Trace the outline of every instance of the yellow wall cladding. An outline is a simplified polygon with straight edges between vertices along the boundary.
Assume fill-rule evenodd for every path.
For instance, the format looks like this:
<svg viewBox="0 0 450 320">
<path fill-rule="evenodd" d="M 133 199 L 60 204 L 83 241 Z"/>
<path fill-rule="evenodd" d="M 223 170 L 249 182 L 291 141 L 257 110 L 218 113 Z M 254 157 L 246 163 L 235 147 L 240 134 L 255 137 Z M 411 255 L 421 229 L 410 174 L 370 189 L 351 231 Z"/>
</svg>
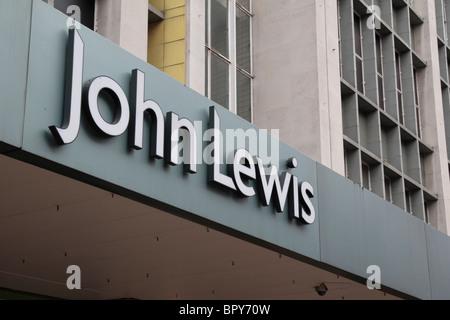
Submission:
<svg viewBox="0 0 450 320">
<path fill-rule="evenodd" d="M 150 23 L 148 29 L 148 62 L 183 83 L 185 82 L 185 39 L 186 35 L 185 18 L 185 0 L 149 0 L 150 4 L 165 14 L 165 20 L 158 22 Z"/>
</svg>

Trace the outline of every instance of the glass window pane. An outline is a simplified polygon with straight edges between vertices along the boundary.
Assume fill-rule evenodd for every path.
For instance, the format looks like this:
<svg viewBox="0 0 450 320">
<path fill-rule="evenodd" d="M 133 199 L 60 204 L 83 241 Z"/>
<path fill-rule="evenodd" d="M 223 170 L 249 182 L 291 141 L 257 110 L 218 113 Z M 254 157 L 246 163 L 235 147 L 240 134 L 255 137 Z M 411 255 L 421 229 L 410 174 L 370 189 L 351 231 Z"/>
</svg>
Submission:
<svg viewBox="0 0 450 320">
<path fill-rule="evenodd" d="M 251 96 L 252 98 L 251 89 L 251 79 L 246 76 L 240 72 L 237 72 L 237 114 L 241 117 L 250 122 L 251 122 Z"/>
<path fill-rule="evenodd" d="M 425 163 L 425 157 L 422 153 L 420 156 L 421 175 L 422 181 L 422 185 L 426 185 L 426 180 Z"/>
<path fill-rule="evenodd" d="M 416 108 L 416 120 L 417 130 L 417 134 L 419 138 L 422 138 L 421 122 L 420 115 L 420 110 L 418 106 Z"/>
<path fill-rule="evenodd" d="M 384 96 L 384 87 L 383 78 L 380 76 L 378 76 L 378 84 L 379 102 L 379 107 L 384 110 L 385 109 Z"/>
<path fill-rule="evenodd" d="M 218 57 L 214 54 L 211 54 L 211 89 L 210 98 L 225 108 L 229 108 L 229 64 Z"/>
<path fill-rule="evenodd" d="M 362 166 L 362 170 L 363 186 L 365 189 L 370 190 L 370 169 L 368 165 L 364 164 Z"/>
<path fill-rule="evenodd" d="M 361 23 L 360 18 L 358 15 L 354 14 L 354 28 L 355 40 L 355 53 L 361 57 L 362 57 L 362 53 L 361 36 Z"/>
<path fill-rule="evenodd" d="M 401 85 L 401 66 L 400 55 L 397 51 L 396 54 L 396 64 L 397 82 L 397 89 L 400 90 L 401 90 L 402 86 Z"/>
<path fill-rule="evenodd" d="M 411 193 L 409 189 L 405 189 L 405 194 L 406 206 L 406 210 L 408 213 L 412 213 L 411 197 Z"/>
<path fill-rule="evenodd" d="M 251 74 L 251 65 L 250 42 L 250 17 L 245 13 L 241 9 L 237 8 L 236 13 L 236 61 L 239 66 Z"/>
<path fill-rule="evenodd" d="M 249 11 L 250 11 L 250 0 L 237 0 L 237 4 L 238 3 L 242 6 Z"/>
<path fill-rule="evenodd" d="M 356 64 L 357 82 L 357 89 L 362 93 L 364 93 L 364 87 L 363 70 L 363 66 L 362 61 L 358 58 L 356 58 Z"/>
<path fill-rule="evenodd" d="M 387 177 L 386 176 L 384 181 L 385 187 L 385 196 L 386 194 L 385 200 L 389 202 L 392 202 L 392 197 L 391 182 L 389 178 Z"/>
<path fill-rule="evenodd" d="M 205 85 L 205 96 L 208 97 L 209 97 L 209 61 L 209 51 L 207 48 L 205 51 L 205 80 L 206 78 Z"/>
<path fill-rule="evenodd" d="M 404 114 L 403 103 L 402 94 L 399 92 L 397 93 L 398 97 L 399 113 L 399 121 L 403 126 L 404 122 Z"/>
<path fill-rule="evenodd" d="M 376 44 L 377 62 L 377 70 L 380 75 L 383 75 L 382 60 L 382 53 L 381 42 L 381 38 L 377 33 L 376 36 Z"/>
<path fill-rule="evenodd" d="M 211 46 L 216 50 L 229 59 L 229 45 L 228 41 L 229 37 L 228 14 L 228 0 L 211 0 L 211 25 L 210 29 L 211 33 Z"/>
<path fill-rule="evenodd" d="M 418 87 L 417 76 L 417 71 L 418 70 L 414 69 L 413 74 L 414 85 L 415 101 L 416 105 L 420 104 L 419 103 Z"/>
</svg>

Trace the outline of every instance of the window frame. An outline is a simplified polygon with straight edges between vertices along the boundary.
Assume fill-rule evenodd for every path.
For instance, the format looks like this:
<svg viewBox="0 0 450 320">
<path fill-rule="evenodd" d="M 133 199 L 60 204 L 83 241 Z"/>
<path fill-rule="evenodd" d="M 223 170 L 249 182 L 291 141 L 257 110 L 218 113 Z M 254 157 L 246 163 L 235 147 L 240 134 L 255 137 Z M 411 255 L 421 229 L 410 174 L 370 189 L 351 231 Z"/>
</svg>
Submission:
<svg viewBox="0 0 450 320">
<path fill-rule="evenodd" d="M 207 12 L 205 21 L 206 25 L 205 50 L 205 62 L 206 68 L 205 73 L 205 96 L 211 99 L 211 55 L 214 55 L 228 64 L 229 83 L 228 94 L 228 106 L 228 110 L 238 115 L 238 94 L 237 81 L 238 73 L 246 77 L 250 80 L 250 123 L 254 120 L 253 100 L 254 96 L 253 91 L 253 40 L 253 25 L 252 20 L 253 16 L 253 1 L 249 0 L 250 4 L 250 11 L 242 5 L 236 0 L 225 0 L 228 4 L 228 42 L 229 58 L 226 57 L 212 47 L 211 42 L 211 0 L 206 0 Z M 240 10 L 250 18 L 250 40 L 250 71 L 246 70 L 237 64 L 236 52 L 237 48 L 236 38 L 237 10 Z"/>
<path fill-rule="evenodd" d="M 385 175 L 384 180 L 385 196 L 385 200 L 391 203 L 393 203 L 392 183 L 392 179 L 388 176 Z M 388 186 L 389 188 L 386 187 Z"/>
<path fill-rule="evenodd" d="M 422 128 L 422 121 L 420 111 L 421 107 L 420 106 L 420 99 L 418 81 L 417 75 L 418 71 L 416 67 L 413 67 L 413 74 L 414 88 L 414 92 L 415 96 L 414 97 L 415 103 L 416 119 L 417 131 L 417 135 L 421 140 L 423 135 Z"/>
<path fill-rule="evenodd" d="M 402 74 L 401 57 L 401 53 L 397 50 L 395 50 L 395 54 L 396 76 L 396 90 L 397 94 L 398 112 L 399 117 L 398 120 L 401 125 L 405 125 L 405 117 L 404 102 L 403 91 Z"/>
<path fill-rule="evenodd" d="M 385 89 L 384 68 L 383 45 L 383 38 L 381 34 L 377 32 L 375 34 L 376 44 L 375 42 L 376 48 L 377 78 L 378 82 L 377 85 L 379 86 L 378 90 L 379 106 L 382 110 L 386 111 L 386 98 Z M 378 64 L 380 64 L 380 67 L 378 67 Z M 381 83 L 381 89 L 380 86 L 380 81 Z"/>
<path fill-rule="evenodd" d="M 363 37 L 362 22 L 362 16 L 355 11 L 353 13 L 353 21 L 354 43 L 354 50 L 356 78 L 355 87 L 361 94 L 365 95 L 365 82 L 364 59 Z M 356 33 L 357 27 L 355 23 L 356 17 L 359 21 L 359 37 L 358 41 L 361 51 L 360 49 L 361 54 L 357 53 L 356 43 L 357 39 L 357 35 Z M 361 84 L 359 84 L 358 77 L 358 59 L 361 64 Z M 361 88 L 358 86 L 361 85 Z"/>
<path fill-rule="evenodd" d="M 405 187 L 405 211 L 412 215 L 413 215 L 412 197 L 412 193 L 410 189 Z M 408 209 L 409 207 L 409 211 Z"/>
<path fill-rule="evenodd" d="M 362 187 L 370 191 L 372 191 L 371 172 L 371 168 L 369 164 L 363 161 L 361 163 L 361 177 Z M 366 188 L 364 181 L 364 175 L 366 169 L 367 171 L 367 179 L 368 185 Z"/>
</svg>

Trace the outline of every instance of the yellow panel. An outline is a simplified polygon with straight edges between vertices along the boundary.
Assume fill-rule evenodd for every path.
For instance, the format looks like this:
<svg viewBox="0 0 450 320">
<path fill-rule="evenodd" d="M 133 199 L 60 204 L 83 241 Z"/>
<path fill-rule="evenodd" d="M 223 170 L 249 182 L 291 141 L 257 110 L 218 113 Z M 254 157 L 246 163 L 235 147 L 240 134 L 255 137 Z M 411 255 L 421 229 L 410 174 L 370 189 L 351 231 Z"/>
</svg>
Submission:
<svg viewBox="0 0 450 320">
<path fill-rule="evenodd" d="M 175 17 L 170 19 L 166 19 L 165 22 L 165 43 L 183 39 L 185 38 L 185 16 L 178 16 L 180 17 Z"/>
<path fill-rule="evenodd" d="M 167 10 L 182 6 L 186 5 L 185 4 L 185 0 L 166 0 L 165 3 L 165 9 Z"/>
<path fill-rule="evenodd" d="M 164 3 L 166 1 L 162 0 L 149 0 L 149 4 L 150 4 L 156 8 L 157 9 L 161 11 L 164 11 L 165 10 Z"/>
<path fill-rule="evenodd" d="M 149 24 L 148 56 L 148 62 L 165 72 L 184 84 L 185 81 L 185 10 L 186 0 L 149 0 L 149 3 L 159 10 L 164 11 L 165 15 L 165 20 L 155 23 Z"/>
<path fill-rule="evenodd" d="M 164 67 L 169 66 L 177 64 L 184 63 L 185 61 L 185 42 L 184 40 L 181 40 L 173 42 L 169 43 L 166 43 L 164 49 Z"/>
<path fill-rule="evenodd" d="M 148 45 L 149 47 L 155 45 L 161 44 L 164 43 L 164 22 L 162 21 L 163 22 L 158 22 L 150 23 L 148 27 Z"/>
<path fill-rule="evenodd" d="M 181 6 L 183 7 L 180 7 L 168 10 L 165 11 L 165 18 L 168 19 L 178 16 L 186 15 L 185 14 L 185 6 Z"/>
<path fill-rule="evenodd" d="M 151 46 L 148 51 L 148 62 L 154 66 L 159 68 L 163 67 L 164 63 L 164 46 L 162 43 L 161 45 Z"/>
<path fill-rule="evenodd" d="M 178 65 L 167 67 L 164 68 L 164 72 L 171 76 L 177 80 L 183 83 L 185 82 L 185 66 L 184 64 L 180 64 Z"/>
</svg>

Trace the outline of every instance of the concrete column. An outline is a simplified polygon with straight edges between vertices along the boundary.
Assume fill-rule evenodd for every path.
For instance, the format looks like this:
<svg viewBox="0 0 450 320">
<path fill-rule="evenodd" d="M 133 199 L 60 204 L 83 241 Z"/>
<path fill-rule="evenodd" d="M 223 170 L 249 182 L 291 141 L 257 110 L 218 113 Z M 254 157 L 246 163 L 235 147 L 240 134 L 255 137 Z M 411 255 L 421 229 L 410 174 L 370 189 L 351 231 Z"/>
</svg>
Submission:
<svg viewBox="0 0 450 320">
<path fill-rule="evenodd" d="M 284 142 L 308 156 L 343 175 L 344 171 L 343 135 L 340 90 L 339 57 L 337 10 L 336 1 L 316 0 L 259 0 L 253 2 L 254 10 L 253 46 L 254 54 L 254 122 L 259 127 L 269 129 L 280 129 L 280 139 Z"/>
<path fill-rule="evenodd" d="M 205 1 L 191 0 L 186 0 L 186 85 L 192 89 L 204 95 L 205 93 L 205 58 Z"/>
<path fill-rule="evenodd" d="M 416 49 L 419 55 L 424 58 L 428 65 L 423 72 L 419 73 L 419 81 L 422 85 L 419 90 L 420 102 L 424 111 L 421 115 L 424 142 L 433 148 L 434 152 L 431 158 L 425 163 L 426 171 L 426 184 L 431 191 L 438 191 L 438 202 L 430 207 L 429 213 L 432 225 L 437 227 L 442 232 L 447 233 L 450 229 L 450 180 L 449 175 L 444 116 L 440 77 L 439 54 L 438 55 L 437 34 L 435 4 L 434 0 L 414 1 L 414 8 L 422 17 L 426 17 L 424 24 L 419 27 L 418 31 L 420 35 L 416 36 Z"/>
<path fill-rule="evenodd" d="M 148 14 L 148 0 L 97 0 L 97 32 L 143 60 L 147 61 Z"/>
<path fill-rule="evenodd" d="M 341 101 L 340 78 L 339 43 L 338 24 L 338 14 L 337 1 L 317 0 L 316 5 L 317 22 L 316 25 L 317 30 L 318 54 L 319 100 L 321 120 L 321 138 L 325 140 L 321 146 L 322 163 L 344 176 L 345 174 L 345 166 L 343 140 L 342 105 Z"/>
</svg>

